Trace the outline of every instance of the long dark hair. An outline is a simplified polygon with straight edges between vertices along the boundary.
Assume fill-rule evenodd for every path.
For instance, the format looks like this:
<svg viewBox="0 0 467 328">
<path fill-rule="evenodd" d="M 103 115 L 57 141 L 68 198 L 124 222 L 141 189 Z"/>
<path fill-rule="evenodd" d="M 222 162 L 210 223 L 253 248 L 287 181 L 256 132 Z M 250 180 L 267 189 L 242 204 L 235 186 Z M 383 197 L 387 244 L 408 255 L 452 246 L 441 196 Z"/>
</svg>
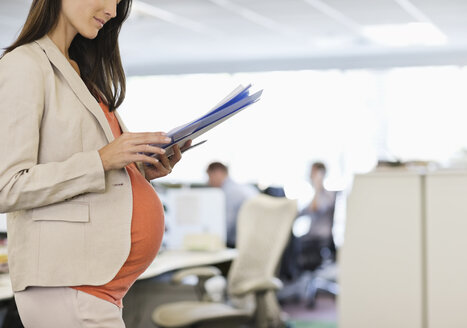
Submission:
<svg viewBox="0 0 467 328">
<path fill-rule="evenodd" d="M 95 39 L 87 39 L 78 34 L 74 38 L 69 49 L 69 56 L 78 63 L 83 81 L 96 99 L 101 99 L 109 106 L 109 110 L 112 111 L 119 107 L 124 100 L 126 88 L 126 81 L 121 61 L 118 43 L 118 37 L 122 24 L 129 15 L 132 0 L 122 0 L 117 6 L 117 15 L 106 23 L 99 32 Z M 33 0 L 28 16 L 18 38 L 12 45 L 6 48 L 2 56 L 20 46 L 42 38 L 57 25 L 61 8 L 62 0 Z"/>
</svg>

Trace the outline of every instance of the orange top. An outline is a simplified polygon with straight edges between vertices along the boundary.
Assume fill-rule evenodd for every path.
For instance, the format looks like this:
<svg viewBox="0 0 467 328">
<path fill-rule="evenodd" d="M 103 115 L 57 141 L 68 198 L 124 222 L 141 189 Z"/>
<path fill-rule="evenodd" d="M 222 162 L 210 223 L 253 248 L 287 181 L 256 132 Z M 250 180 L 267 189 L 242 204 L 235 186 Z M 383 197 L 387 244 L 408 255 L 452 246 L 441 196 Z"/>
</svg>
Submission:
<svg viewBox="0 0 467 328">
<path fill-rule="evenodd" d="M 162 205 L 154 189 L 148 181 L 146 180 L 138 169 L 135 163 L 125 166 L 131 180 L 133 199 L 133 207 L 131 229 L 131 249 L 128 258 L 118 273 L 111 281 L 104 285 L 98 286 L 85 285 L 71 287 L 82 291 L 113 303 L 119 307 L 122 307 L 122 299 L 132 285 L 136 280 L 138 276 L 142 274 L 155 258 L 160 247 L 164 231 L 164 214 Z M 114 113 L 109 111 L 107 106 L 101 102 L 100 104 L 105 114 L 115 138 L 121 135 L 121 130 L 117 119 Z"/>
</svg>

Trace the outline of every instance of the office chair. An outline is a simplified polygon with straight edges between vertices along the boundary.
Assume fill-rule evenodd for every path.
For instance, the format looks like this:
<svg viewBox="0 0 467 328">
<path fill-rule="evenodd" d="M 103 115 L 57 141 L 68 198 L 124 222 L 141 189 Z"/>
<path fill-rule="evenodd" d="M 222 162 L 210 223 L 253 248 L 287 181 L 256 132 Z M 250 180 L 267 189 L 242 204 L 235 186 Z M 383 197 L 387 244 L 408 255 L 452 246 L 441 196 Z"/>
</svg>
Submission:
<svg viewBox="0 0 467 328">
<path fill-rule="evenodd" d="M 302 246 L 304 251 L 307 251 L 312 254 L 309 259 L 309 262 L 304 261 L 304 268 L 309 270 L 305 275 L 306 284 L 304 297 L 306 304 L 309 308 L 313 308 L 316 303 L 316 298 L 318 293 L 322 292 L 337 296 L 339 289 L 337 282 L 336 248 L 334 241 L 334 237 L 332 232 L 332 228 L 334 224 L 334 216 L 336 201 L 343 196 L 336 192 L 334 200 L 334 206 L 330 209 L 331 227 L 329 235 L 323 238 L 315 240 L 304 240 Z M 320 261 L 316 260 L 320 257 Z"/>
<path fill-rule="evenodd" d="M 281 255 L 286 245 L 297 210 L 296 202 L 285 198 L 277 198 L 265 195 L 258 195 L 244 203 L 239 213 L 237 225 L 237 242 L 238 256 L 234 260 L 228 274 L 227 281 L 227 293 L 229 297 L 227 303 L 218 303 L 205 301 L 193 302 L 182 302 L 166 304 L 159 307 L 153 312 L 153 322 L 159 327 L 237 327 L 242 326 L 262 328 L 272 328 L 285 326 L 280 316 L 280 309 L 275 294 L 282 286 L 281 281 L 274 277 Z M 179 282 L 188 275 L 196 274 L 201 277 L 201 282 L 219 273 L 209 268 L 195 268 L 176 273 L 174 280 Z"/>
<path fill-rule="evenodd" d="M 319 292 L 329 293 L 336 296 L 338 292 L 336 258 L 336 248 L 332 231 L 336 200 L 342 196 L 338 193 L 335 193 L 334 204 L 328 210 L 326 218 L 330 220 L 329 225 L 329 231 L 324 235 L 309 234 L 301 237 L 291 236 L 290 241 L 283 256 L 281 270 L 281 277 L 284 281 L 288 281 L 278 295 L 281 303 L 285 303 L 291 300 L 303 300 L 309 308 L 315 307 L 316 297 Z M 310 232 L 313 228 L 313 221 L 310 227 Z"/>
</svg>

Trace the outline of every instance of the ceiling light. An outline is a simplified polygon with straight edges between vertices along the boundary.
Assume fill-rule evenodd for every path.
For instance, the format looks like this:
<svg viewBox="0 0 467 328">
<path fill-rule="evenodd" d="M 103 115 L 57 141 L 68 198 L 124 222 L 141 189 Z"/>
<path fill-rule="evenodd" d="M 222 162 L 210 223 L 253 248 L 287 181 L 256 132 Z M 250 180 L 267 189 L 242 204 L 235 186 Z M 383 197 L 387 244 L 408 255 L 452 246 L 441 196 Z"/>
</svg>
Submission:
<svg viewBox="0 0 467 328">
<path fill-rule="evenodd" d="M 363 27 L 362 32 L 363 35 L 372 41 L 379 44 L 387 46 L 398 47 L 422 45 L 427 46 L 437 46 L 447 44 L 447 38 L 436 26 L 431 23 L 425 22 L 414 22 L 414 23 L 391 25 L 376 25 Z"/>
</svg>

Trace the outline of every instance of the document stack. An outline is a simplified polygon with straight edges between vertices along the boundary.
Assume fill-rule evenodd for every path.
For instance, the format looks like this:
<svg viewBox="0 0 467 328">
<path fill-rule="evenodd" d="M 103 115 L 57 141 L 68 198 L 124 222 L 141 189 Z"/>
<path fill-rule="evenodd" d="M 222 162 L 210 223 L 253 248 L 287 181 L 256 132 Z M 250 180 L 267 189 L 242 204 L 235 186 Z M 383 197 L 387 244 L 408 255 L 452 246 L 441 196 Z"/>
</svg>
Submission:
<svg viewBox="0 0 467 328">
<path fill-rule="evenodd" d="M 167 144 L 162 144 L 154 145 L 166 149 L 166 156 L 171 156 L 173 153 L 172 147 L 177 144 L 181 147 L 189 140 L 193 140 L 223 122 L 227 120 L 247 107 L 259 100 L 263 90 L 250 94 L 251 84 L 245 87 L 241 85 L 236 88 L 223 99 L 211 110 L 204 115 L 194 120 L 179 127 L 175 128 L 168 132 L 168 137 L 172 139 L 171 143 Z M 203 141 L 189 147 L 192 148 L 205 142 Z"/>
</svg>

